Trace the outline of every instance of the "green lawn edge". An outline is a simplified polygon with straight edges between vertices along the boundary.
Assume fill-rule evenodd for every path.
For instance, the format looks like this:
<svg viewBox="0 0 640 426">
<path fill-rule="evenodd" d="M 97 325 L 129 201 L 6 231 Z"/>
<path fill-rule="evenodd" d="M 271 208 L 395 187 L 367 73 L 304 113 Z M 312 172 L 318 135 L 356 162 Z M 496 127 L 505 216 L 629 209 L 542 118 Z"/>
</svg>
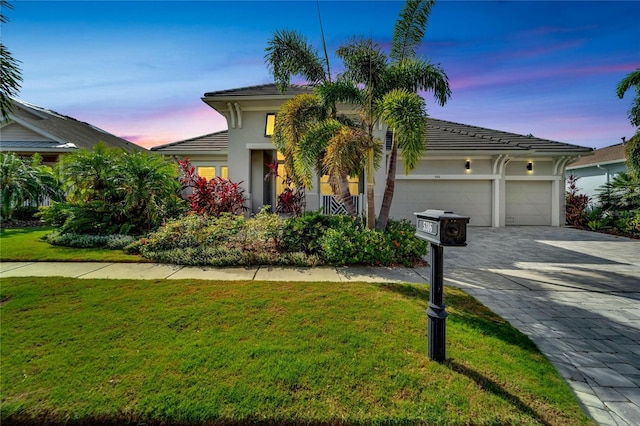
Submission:
<svg viewBox="0 0 640 426">
<path fill-rule="evenodd" d="M 41 238 L 55 229 L 50 227 L 34 227 L 30 228 L 0 228 L 0 262 L 27 262 L 50 261 L 73 262 L 108 262 L 143 263 L 149 261 L 138 255 L 128 254 L 121 250 L 89 248 L 74 248 L 50 245 Z"/>
<path fill-rule="evenodd" d="M 3 424 L 498 424 L 592 424 L 557 371 L 529 339 L 462 290 L 447 288 L 447 360 L 442 364 L 428 360 L 426 353 L 426 304 L 429 286 L 404 284 L 264 282 L 246 281 L 93 280 L 19 277 L 3 279 L 0 297 L 2 318 L 0 365 L 2 391 L 0 415 Z"/>
</svg>

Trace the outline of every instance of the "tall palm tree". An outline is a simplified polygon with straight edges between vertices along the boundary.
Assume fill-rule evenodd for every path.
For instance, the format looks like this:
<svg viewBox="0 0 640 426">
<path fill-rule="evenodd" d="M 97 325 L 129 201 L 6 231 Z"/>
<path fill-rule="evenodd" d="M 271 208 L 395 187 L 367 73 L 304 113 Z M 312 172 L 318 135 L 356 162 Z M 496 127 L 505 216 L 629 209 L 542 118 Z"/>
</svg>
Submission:
<svg viewBox="0 0 640 426">
<path fill-rule="evenodd" d="M 427 23 L 434 0 L 408 0 L 401 12 L 394 30 L 390 59 L 385 55 L 377 45 L 370 40 L 356 39 L 339 48 L 337 54 L 343 59 L 346 68 L 345 76 L 365 86 L 365 92 L 368 99 L 363 105 L 368 111 L 371 124 L 379 119 L 386 123 L 393 132 L 391 150 L 388 162 L 386 185 L 377 225 L 377 229 L 385 229 L 387 224 L 394 192 L 398 150 L 401 152 L 406 173 L 415 168 L 424 150 L 424 142 L 426 134 L 426 116 L 424 100 L 415 93 L 419 91 L 431 91 L 439 104 L 444 105 L 451 95 L 448 78 L 442 68 L 427 61 L 417 58 L 416 51 L 424 36 Z"/>
<path fill-rule="evenodd" d="M 638 127 L 636 133 L 627 143 L 625 149 L 626 163 L 633 174 L 640 178 L 640 67 L 634 71 L 628 74 L 618 85 L 616 91 L 617 96 L 622 99 L 626 92 L 633 87 L 635 90 L 635 95 L 628 113 L 629 119 L 632 125 Z"/>
<path fill-rule="evenodd" d="M 284 92 L 289 85 L 292 76 L 301 76 L 315 88 L 314 94 L 298 95 L 283 105 L 277 116 L 273 139 L 275 145 L 285 157 L 285 165 L 294 182 L 308 188 L 312 186 L 311 177 L 313 170 L 321 175 L 327 173 L 334 191 L 349 213 L 355 216 L 356 212 L 349 190 L 347 176 L 358 172 L 358 167 L 350 169 L 344 164 L 359 164 L 355 159 L 341 159 L 339 167 L 331 167 L 336 161 L 324 161 L 330 144 L 340 144 L 351 138 L 357 138 L 362 135 L 353 129 L 354 123 L 338 114 L 336 105 L 340 102 L 349 102 L 360 97 L 360 91 L 346 79 L 332 81 L 325 46 L 325 59 L 320 58 L 317 52 L 307 41 L 305 37 L 294 31 L 283 30 L 275 32 L 266 49 L 265 61 L 280 91 Z M 345 154 L 349 151 L 335 149 L 329 152 Z"/>
<path fill-rule="evenodd" d="M 632 102 L 628 115 L 630 121 L 633 126 L 640 127 L 640 67 L 634 71 L 628 74 L 618 85 L 616 89 L 616 93 L 619 98 L 622 99 L 627 91 L 632 87 L 635 89 L 635 96 Z"/>
<path fill-rule="evenodd" d="M 0 117 L 5 120 L 9 118 L 9 113 L 13 111 L 13 106 L 11 98 L 18 95 L 22 78 L 19 66 L 19 61 L 15 59 L 5 45 L 0 40 Z M 0 23 L 7 23 L 8 19 L 1 11 L 5 8 L 12 8 L 12 5 L 6 0 L 0 0 Z"/>
</svg>

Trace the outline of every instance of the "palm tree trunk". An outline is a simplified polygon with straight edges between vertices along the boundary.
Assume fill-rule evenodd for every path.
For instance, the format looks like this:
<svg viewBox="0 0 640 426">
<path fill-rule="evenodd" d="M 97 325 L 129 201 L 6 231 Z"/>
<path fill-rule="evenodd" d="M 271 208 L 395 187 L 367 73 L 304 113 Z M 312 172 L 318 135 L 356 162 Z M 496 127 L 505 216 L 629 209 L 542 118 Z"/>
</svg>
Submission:
<svg viewBox="0 0 640 426">
<path fill-rule="evenodd" d="M 353 203 L 352 197 L 350 192 L 349 187 L 348 181 L 346 176 L 342 176 L 339 180 L 339 195 L 340 201 L 344 204 L 348 214 L 352 216 L 357 216 L 357 212 Z"/>
<path fill-rule="evenodd" d="M 374 192 L 374 175 L 375 171 L 374 162 L 374 150 L 371 145 L 368 151 L 367 172 L 367 227 L 371 229 L 375 228 L 375 215 Z"/>
<path fill-rule="evenodd" d="M 392 149 L 390 157 L 385 190 L 376 229 L 383 230 L 385 229 L 389 218 L 392 201 L 394 193 L 396 176 L 397 156 L 398 149 L 394 139 L 392 142 Z"/>
</svg>

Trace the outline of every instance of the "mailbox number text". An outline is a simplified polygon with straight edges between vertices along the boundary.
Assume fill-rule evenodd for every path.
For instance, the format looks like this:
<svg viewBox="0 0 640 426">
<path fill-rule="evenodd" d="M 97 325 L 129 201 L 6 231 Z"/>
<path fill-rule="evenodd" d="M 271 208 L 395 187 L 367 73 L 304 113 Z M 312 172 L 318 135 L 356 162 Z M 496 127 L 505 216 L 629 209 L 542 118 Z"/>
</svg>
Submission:
<svg viewBox="0 0 640 426">
<path fill-rule="evenodd" d="M 434 230 L 434 222 L 427 221 L 423 220 L 419 220 L 418 223 L 418 230 L 432 235 L 437 235 L 437 230 Z"/>
</svg>

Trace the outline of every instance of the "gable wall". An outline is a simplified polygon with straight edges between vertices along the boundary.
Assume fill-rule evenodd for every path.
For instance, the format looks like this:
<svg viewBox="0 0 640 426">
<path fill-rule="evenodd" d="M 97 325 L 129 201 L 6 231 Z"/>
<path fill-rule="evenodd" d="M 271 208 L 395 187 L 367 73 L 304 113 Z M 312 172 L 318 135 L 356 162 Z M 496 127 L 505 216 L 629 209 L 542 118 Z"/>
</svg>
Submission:
<svg viewBox="0 0 640 426">
<path fill-rule="evenodd" d="M 43 136 L 17 123 L 11 123 L 1 128 L 0 134 L 0 141 L 20 141 L 31 142 L 52 141 L 52 139 Z"/>
</svg>

